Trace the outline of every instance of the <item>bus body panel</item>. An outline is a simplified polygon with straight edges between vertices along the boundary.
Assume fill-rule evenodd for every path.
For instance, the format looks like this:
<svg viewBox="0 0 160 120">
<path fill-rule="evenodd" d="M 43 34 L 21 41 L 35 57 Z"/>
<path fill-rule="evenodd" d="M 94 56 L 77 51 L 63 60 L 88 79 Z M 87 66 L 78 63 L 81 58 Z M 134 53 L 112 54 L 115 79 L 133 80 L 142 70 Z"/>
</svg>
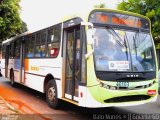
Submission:
<svg viewBox="0 0 160 120">
<path fill-rule="evenodd" d="M 24 71 L 25 69 L 25 75 L 24 75 L 25 77 L 24 84 L 27 85 L 27 86 L 37 90 L 41 92 L 44 92 L 44 83 L 45 77 L 49 74 L 50 74 L 56 79 L 54 80 L 58 79 L 60 82 L 61 78 L 61 71 L 62 73 L 61 66 L 61 59 L 45 59 L 45 61 L 44 63 L 44 59 L 40 59 L 36 58 L 38 59 L 25 59 L 25 66 Z M 58 82 L 57 81 L 58 85 L 58 87 L 60 83 Z M 36 60 L 36 64 L 35 62 Z M 60 64 L 57 64 L 58 63 Z"/>
<path fill-rule="evenodd" d="M 105 107 L 122 106 L 130 106 L 143 104 L 151 102 L 155 102 L 157 98 L 158 95 L 151 96 L 149 99 L 143 100 L 130 101 L 124 102 L 120 101 L 118 102 L 114 102 L 108 103 L 103 101 L 106 99 L 108 99 L 108 97 L 114 98 L 119 96 L 120 97 L 125 96 L 127 97 L 135 95 L 146 95 L 149 89 L 150 90 L 157 90 L 154 88 L 157 88 L 157 84 L 155 84 L 155 85 L 145 90 L 141 89 L 142 90 L 133 90 L 127 91 L 111 90 L 107 90 L 103 88 L 99 87 L 101 86 L 96 86 L 88 88 L 87 87 L 86 107 L 94 108 L 101 107 Z M 104 89 L 104 91 L 100 91 L 101 95 L 100 93 L 101 101 L 96 100 L 94 97 L 95 93 L 94 95 L 91 91 L 92 89 L 96 89 L 96 87 L 98 87 L 102 89 Z"/>
<path fill-rule="evenodd" d="M 24 68 L 26 73 L 30 73 L 40 75 L 45 76 L 50 73 L 52 74 L 54 78 L 62 79 L 61 78 L 61 60 L 60 58 L 54 59 L 42 59 L 44 58 L 40 59 L 36 58 L 37 59 L 25 59 L 25 68 Z"/>
<path fill-rule="evenodd" d="M 44 92 L 44 81 L 47 74 L 51 74 L 55 79 L 58 87 L 59 89 L 61 86 L 61 71 L 62 73 L 61 66 L 61 58 L 53 59 L 49 58 L 44 60 L 48 62 L 46 62 L 45 63 L 43 59 L 28 59 L 27 61 L 30 63 L 24 63 L 29 66 L 24 66 L 30 69 L 26 70 L 25 69 L 25 73 L 23 77 L 25 76 L 25 80 L 21 83 L 20 80 L 20 70 L 16 67 L 18 59 L 9 59 L 8 72 L 8 78 L 10 78 L 10 70 L 13 69 L 14 73 L 14 78 L 15 82 L 20 83 L 24 85 L 41 92 Z M 6 60 L 2 59 L 2 75 L 5 76 L 5 61 Z M 58 96 L 61 96 L 61 92 L 57 92 L 59 93 Z M 36 61 L 36 65 L 35 63 L 34 61 Z M 59 64 L 56 63 L 58 62 Z M 24 60 L 26 61 L 26 59 Z M 59 80 L 56 80 L 57 79 Z"/>
<path fill-rule="evenodd" d="M 81 106 L 86 107 L 87 105 L 86 106 L 87 102 L 86 104 L 87 96 L 87 90 L 86 86 L 79 86 L 79 96 L 78 94 L 79 98 L 79 106 Z"/>
</svg>

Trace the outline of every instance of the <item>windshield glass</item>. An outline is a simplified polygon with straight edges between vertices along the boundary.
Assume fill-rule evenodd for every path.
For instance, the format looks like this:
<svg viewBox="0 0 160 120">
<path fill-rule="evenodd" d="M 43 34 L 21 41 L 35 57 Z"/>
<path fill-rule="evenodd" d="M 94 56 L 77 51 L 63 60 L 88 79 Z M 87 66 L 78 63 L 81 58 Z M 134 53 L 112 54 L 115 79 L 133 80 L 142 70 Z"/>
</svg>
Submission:
<svg viewBox="0 0 160 120">
<path fill-rule="evenodd" d="M 94 50 L 95 65 L 96 71 L 131 71 L 135 72 L 142 71 L 154 71 L 155 69 L 155 63 L 153 46 L 150 34 L 148 33 L 137 31 L 132 31 L 124 30 L 114 29 L 110 27 L 98 27 L 100 28 L 96 28 L 96 31 L 94 35 L 94 39 L 95 39 L 94 43 L 94 47 L 95 51 Z"/>
</svg>

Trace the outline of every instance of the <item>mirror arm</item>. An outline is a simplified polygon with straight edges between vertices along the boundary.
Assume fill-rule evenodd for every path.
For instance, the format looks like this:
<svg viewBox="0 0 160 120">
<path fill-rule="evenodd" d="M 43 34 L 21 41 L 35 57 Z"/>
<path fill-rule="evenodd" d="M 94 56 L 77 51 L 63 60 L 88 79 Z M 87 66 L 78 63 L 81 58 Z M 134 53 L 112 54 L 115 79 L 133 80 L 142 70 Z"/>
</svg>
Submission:
<svg viewBox="0 0 160 120">
<path fill-rule="evenodd" d="M 85 58 L 88 59 L 94 52 L 94 50 L 91 51 L 85 55 Z"/>
</svg>

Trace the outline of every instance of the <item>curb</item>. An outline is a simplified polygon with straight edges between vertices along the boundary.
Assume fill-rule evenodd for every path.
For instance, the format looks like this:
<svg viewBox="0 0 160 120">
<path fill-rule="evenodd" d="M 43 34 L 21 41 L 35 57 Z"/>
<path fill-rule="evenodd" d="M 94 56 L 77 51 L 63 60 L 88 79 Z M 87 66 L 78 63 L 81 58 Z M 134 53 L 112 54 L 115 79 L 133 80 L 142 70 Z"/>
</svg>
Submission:
<svg viewBox="0 0 160 120">
<path fill-rule="evenodd" d="M 0 98 L 6 105 L 10 110 L 15 112 L 16 113 L 21 113 L 17 110 L 11 105 L 2 97 L 0 95 Z"/>
</svg>

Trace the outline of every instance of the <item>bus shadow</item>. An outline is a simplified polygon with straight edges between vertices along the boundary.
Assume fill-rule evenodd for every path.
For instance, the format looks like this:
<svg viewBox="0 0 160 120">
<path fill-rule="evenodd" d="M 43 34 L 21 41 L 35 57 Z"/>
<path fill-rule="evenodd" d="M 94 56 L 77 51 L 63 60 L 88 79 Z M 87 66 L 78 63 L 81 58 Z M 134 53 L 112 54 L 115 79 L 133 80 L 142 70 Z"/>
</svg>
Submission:
<svg viewBox="0 0 160 120">
<path fill-rule="evenodd" d="M 66 112 L 70 115 L 77 116 L 77 118 L 85 119 L 89 120 L 87 119 L 94 119 L 95 115 L 96 117 L 98 116 L 115 115 L 131 114 L 130 113 L 130 112 L 120 108 L 114 107 L 98 108 L 90 108 L 80 107 L 67 102 L 62 100 L 60 100 L 60 104 L 61 103 L 58 109 L 58 110 Z M 45 94 L 42 93 L 27 87 L 20 84 L 16 84 L 16 89 L 18 89 L 28 94 L 33 97 L 35 97 L 41 100 L 42 101 L 46 102 L 45 99 Z M 7 82 L 5 83 L 10 85 L 10 82 Z"/>
<path fill-rule="evenodd" d="M 73 113 L 79 115 L 77 116 L 81 116 L 81 118 L 86 119 L 113 119 L 111 118 L 106 118 L 107 116 L 110 117 L 115 117 L 119 116 L 119 118 L 123 118 L 121 117 L 125 115 L 127 116 L 132 113 L 133 113 L 133 112 L 125 110 L 124 108 L 118 107 L 113 107 L 97 108 L 89 108 L 81 107 L 68 103 L 64 101 L 60 102 L 62 103 L 59 109 L 60 110 L 66 111 L 71 113 L 72 115 Z"/>
<path fill-rule="evenodd" d="M 28 94 L 32 96 L 37 97 L 44 101 L 45 101 L 45 94 L 40 92 L 28 87 L 18 83 L 17 82 L 13 88 L 15 88 Z M 10 86 L 11 86 L 10 81 L 6 81 L 5 83 Z"/>
</svg>

